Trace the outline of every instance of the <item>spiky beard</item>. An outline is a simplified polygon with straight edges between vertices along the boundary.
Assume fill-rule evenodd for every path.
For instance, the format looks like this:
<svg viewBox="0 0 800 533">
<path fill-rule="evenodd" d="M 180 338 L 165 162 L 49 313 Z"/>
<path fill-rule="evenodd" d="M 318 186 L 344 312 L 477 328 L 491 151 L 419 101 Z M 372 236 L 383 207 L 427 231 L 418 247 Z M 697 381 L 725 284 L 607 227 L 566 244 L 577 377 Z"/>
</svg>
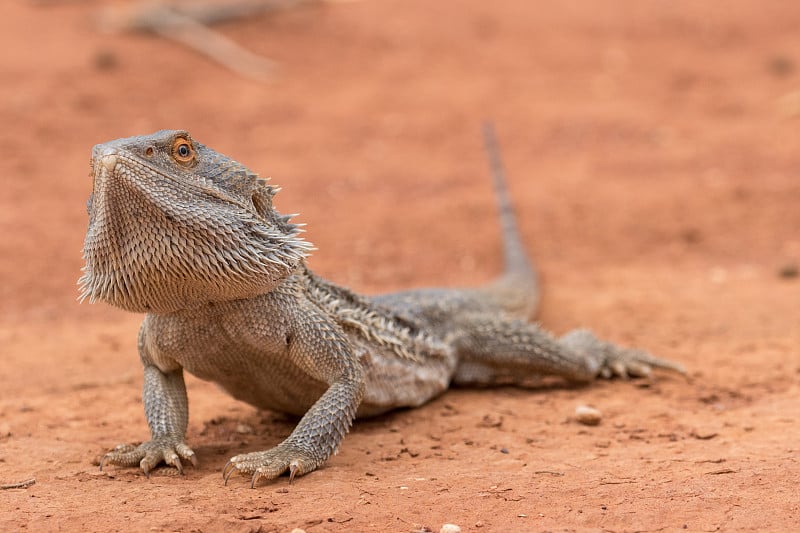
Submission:
<svg viewBox="0 0 800 533">
<path fill-rule="evenodd" d="M 157 179 L 170 179 L 164 175 L 153 177 L 154 169 L 136 159 L 119 156 L 113 170 L 95 164 L 95 187 L 90 203 L 90 220 L 83 250 L 85 265 L 80 279 L 81 299 L 100 300 L 129 311 L 163 313 L 192 308 L 211 302 L 251 297 L 272 290 L 296 269 L 312 247 L 298 236 L 300 229 L 273 211 L 267 217 L 215 191 L 194 188 L 189 184 L 172 181 L 167 188 Z"/>
</svg>

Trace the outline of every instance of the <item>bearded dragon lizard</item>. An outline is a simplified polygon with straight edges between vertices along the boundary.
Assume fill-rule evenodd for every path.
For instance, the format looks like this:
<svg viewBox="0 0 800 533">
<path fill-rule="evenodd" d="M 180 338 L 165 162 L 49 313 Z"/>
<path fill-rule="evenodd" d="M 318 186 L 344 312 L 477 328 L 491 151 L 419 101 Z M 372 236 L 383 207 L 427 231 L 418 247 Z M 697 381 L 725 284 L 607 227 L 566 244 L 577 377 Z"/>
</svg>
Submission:
<svg viewBox="0 0 800 533">
<path fill-rule="evenodd" d="M 137 342 L 144 371 L 143 404 L 152 439 L 139 445 L 122 445 L 102 457 L 103 465 L 138 466 L 147 474 L 162 461 L 183 471 L 182 460 L 196 464 L 196 455 L 184 441 L 189 417 L 183 370 L 222 386 L 232 396 L 257 407 L 303 416 L 291 434 L 274 448 L 233 456 L 222 471 L 226 483 L 233 472 L 251 476 L 251 484 L 289 472 L 290 480 L 319 468 L 338 448 L 356 417 L 377 415 L 396 408 L 421 406 L 451 386 L 523 382 L 535 375 L 555 375 L 574 382 L 588 382 L 600 377 L 648 375 L 653 367 L 682 371 L 678 364 L 600 340 L 587 330 L 575 330 L 557 338 L 527 320 L 539 302 L 537 278 L 523 248 L 508 195 L 492 128 L 487 125 L 485 133 L 499 206 L 505 250 L 505 273 L 484 287 L 461 289 L 422 289 L 372 297 L 360 295 L 315 275 L 305 264 L 312 246 L 302 238 L 300 227 L 273 207 L 273 197 L 279 189 L 238 162 L 194 140 L 187 131 L 165 131 L 98 144 L 92 150 L 93 191 L 88 202 L 89 223 L 83 250 L 85 264 L 80 282 L 83 300 L 102 301 L 131 312 L 146 313 Z"/>
</svg>

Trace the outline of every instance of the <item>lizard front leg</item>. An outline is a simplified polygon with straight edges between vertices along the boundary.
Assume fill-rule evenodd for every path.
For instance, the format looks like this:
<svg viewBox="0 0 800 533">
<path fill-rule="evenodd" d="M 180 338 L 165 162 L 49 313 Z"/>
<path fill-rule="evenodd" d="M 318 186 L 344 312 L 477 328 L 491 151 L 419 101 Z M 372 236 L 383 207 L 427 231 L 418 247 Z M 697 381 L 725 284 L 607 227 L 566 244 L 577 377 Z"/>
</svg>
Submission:
<svg viewBox="0 0 800 533">
<path fill-rule="evenodd" d="M 174 466 L 182 473 L 183 469 L 181 458 L 196 465 L 196 455 L 184 442 L 188 421 L 188 403 L 182 369 L 164 373 L 154 365 L 150 364 L 145 366 L 143 400 L 147 420 L 151 433 L 151 440 L 138 445 L 121 445 L 105 455 L 101 461 L 101 470 L 105 464 L 113 464 L 121 466 L 139 466 L 147 476 L 161 462 Z"/>
<path fill-rule="evenodd" d="M 174 466 L 182 473 L 183 469 L 181 459 L 188 460 L 194 466 L 197 462 L 195 454 L 184 442 L 188 421 L 188 402 L 182 368 L 177 366 L 164 372 L 154 364 L 148 353 L 145 341 L 145 327 L 140 331 L 139 346 L 140 356 L 144 365 L 143 403 L 146 417 L 151 433 L 151 440 L 138 445 L 126 444 L 118 446 L 102 458 L 100 468 L 107 464 L 132 467 L 139 465 L 146 475 L 161 462 Z"/>
<path fill-rule="evenodd" d="M 354 354 L 350 344 L 341 328 L 321 314 L 313 313 L 303 319 L 294 339 L 290 344 L 288 352 L 289 359 L 307 375 L 331 385 L 305 414 L 291 434 L 281 443 L 269 450 L 238 455 L 230 459 L 222 471 L 226 483 L 233 473 L 251 474 L 251 489 L 260 479 L 274 479 L 288 470 L 291 482 L 295 476 L 305 474 L 321 466 L 336 450 L 348 431 L 363 397 L 365 383 L 361 366 Z"/>
</svg>

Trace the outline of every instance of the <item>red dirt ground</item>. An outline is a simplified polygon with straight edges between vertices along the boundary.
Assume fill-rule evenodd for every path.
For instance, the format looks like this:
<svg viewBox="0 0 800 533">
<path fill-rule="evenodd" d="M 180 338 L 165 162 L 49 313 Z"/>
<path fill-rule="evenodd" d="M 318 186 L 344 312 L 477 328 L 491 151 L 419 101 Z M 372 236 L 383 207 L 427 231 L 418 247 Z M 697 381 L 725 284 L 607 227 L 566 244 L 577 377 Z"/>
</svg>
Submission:
<svg viewBox="0 0 800 533">
<path fill-rule="evenodd" d="M 172 42 L 144 35 L 98 33 L 90 21 L 102 1 L 5 1 L 0 22 L 0 169 L 4 182 L 0 215 L 0 485 L 36 478 L 29 488 L 0 490 L 0 531 L 353 531 L 416 531 L 453 521 L 465 531 L 631 530 L 796 530 L 800 517 L 800 277 L 800 3 L 779 1 L 638 1 L 583 2 L 366 0 L 299 9 L 222 25 L 219 31 L 280 65 L 272 83 L 251 82 Z M 223 486 L 220 471 L 230 455 L 270 447 L 291 432 L 293 420 L 236 402 L 208 383 L 188 378 L 191 418 L 187 437 L 201 463 L 182 477 L 161 468 L 148 479 L 132 468 L 98 472 L 97 459 L 114 444 L 147 438 L 140 396 L 142 375 L 134 343 L 141 316 L 76 301 L 87 196 L 89 150 L 94 143 L 164 128 L 187 128 L 198 139 L 246 163 L 284 187 L 277 204 L 285 212 L 299 211 L 318 250 L 310 264 L 323 275 L 367 293 L 424 285 L 480 284 L 499 270 L 497 225 L 478 127 L 486 116 L 496 121 L 522 226 L 546 284 L 540 322 L 557 333 L 585 324 L 609 339 L 643 347 L 687 366 L 689 378 L 660 373 L 648 381 L 606 382 L 583 388 L 455 390 L 419 409 L 358 423 L 327 466 L 289 485 L 285 478 L 250 491 L 243 477 Z M 571 418 L 579 404 L 592 404 L 605 414 L 599 427 L 580 426 Z"/>
</svg>

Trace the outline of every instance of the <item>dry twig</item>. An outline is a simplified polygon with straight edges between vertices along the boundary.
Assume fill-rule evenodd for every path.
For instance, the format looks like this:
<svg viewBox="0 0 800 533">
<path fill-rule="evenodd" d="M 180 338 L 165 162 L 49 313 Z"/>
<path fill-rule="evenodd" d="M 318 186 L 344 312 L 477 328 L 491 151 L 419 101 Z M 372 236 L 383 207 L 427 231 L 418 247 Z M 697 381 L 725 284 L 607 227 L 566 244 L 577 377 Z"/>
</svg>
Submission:
<svg viewBox="0 0 800 533">
<path fill-rule="evenodd" d="M 247 50 L 225 36 L 208 28 L 212 24 L 237 19 L 256 14 L 289 9 L 314 2 L 316 0 L 242 0 L 230 3 L 208 2 L 168 2 L 151 0 L 139 2 L 126 8 L 107 8 L 99 13 L 96 23 L 102 30 L 112 32 L 132 31 L 149 32 L 177 42 L 206 56 L 243 76 L 260 81 L 268 80 L 275 66 L 274 62 Z"/>
<path fill-rule="evenodd" d="M 22 488 L 27 488 L 35 484 L 36 480 L 33 478 L 17 483 L 6 484 L 0 485 L 0 490 L 4 490 Z"/>
</svg>

